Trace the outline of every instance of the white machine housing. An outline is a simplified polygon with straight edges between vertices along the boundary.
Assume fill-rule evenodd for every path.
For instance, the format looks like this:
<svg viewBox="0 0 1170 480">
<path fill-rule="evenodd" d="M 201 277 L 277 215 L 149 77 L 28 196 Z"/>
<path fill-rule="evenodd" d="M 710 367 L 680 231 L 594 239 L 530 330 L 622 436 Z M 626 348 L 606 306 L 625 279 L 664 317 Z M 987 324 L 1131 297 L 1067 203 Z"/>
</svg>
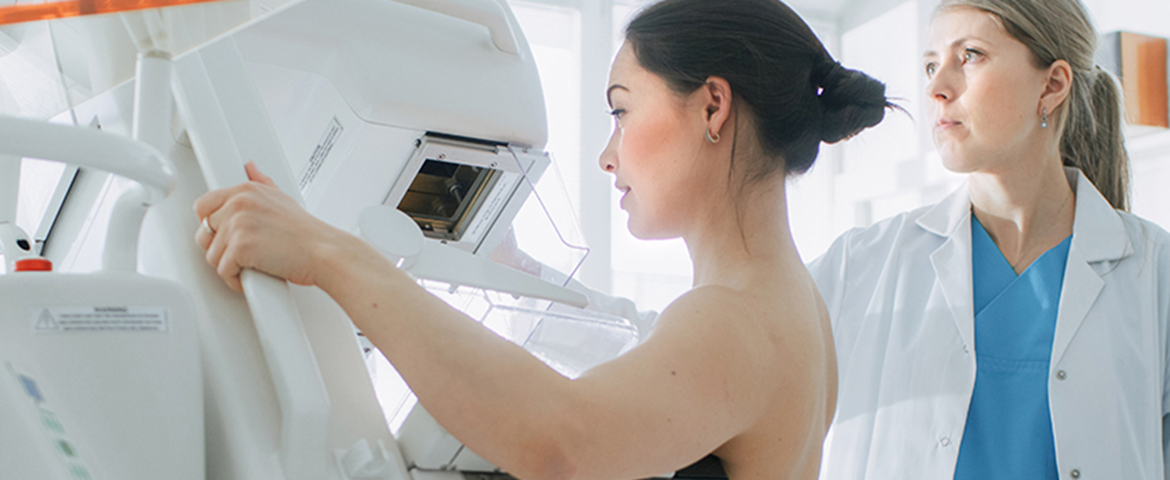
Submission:
<svg viewBox="0 0 1170 480">
<path fill-rule="evenodd" d="M 223 188 L 242 181 L 242 163 L 254 160 L 287 193 L 303 201 L 309 211 L 339 228 L 355 231 L 363 211 L 385 205 L 402 207 L 430 162 L 474 170 L 482 177 L 451 196 L 480 199 L 457 209 L 471 216 L 453 222 L 455 235 L 429 237 L 415 264 L 406 270 L 421 278 L 585 306 L 584 296 L 487 260 L 548 164 L 543 100 L 534 60 L 507 6 L 495 0 L 392 1 L 388 0 L 306 0 L 291 3 L 174 59 L 174 89 L 181 119 L 192 149 L 173 146 L 169 151 L 181 178 L 172 206 L 147 219 L 144 236 L 161 235 L 144 254 L 144 269 L 186 283 L 205 312 L 201 340 L 204 346 L 209 390 L 209 477 L 218 478 L 397 478 L 404 469 L 495 469 L 482 459 L 465 465 L 450 463 L 462 448 L 420 408 L 396 440 L 410 456 L 401 456 L 382 417 L 348 318 L 329 297 L 315 288 L 290 288 L 303 333 L 292 332 L 288 342 L 273 341 L 271 328 L 287 323 L 279 318 L 264 320 L 272 294 L 254 294 L 244 278 L 253 323 L 240 317 L 245 308 L 188 247 L 197 219 L 191 218 L 189 202 L 206 188 Z M 311 356 L 317 367 L 291 368 L 286 365 Z M 323 462 L 312 451 L 336 452 Z M 306 353 L 289 346 L 306 339 Z M 327 423 L 312 418 L 323 407 Z M 201 175 L 207 186 L 190 180 Z"/>
<path fill-rule="evenodd" d="M 207 479 L 417 479 L 456 471 L 491 471 L 495 469 L 451 437 L 418 406 L 394 436 L 367 373 L 367 359 L 345 312 L 320 289 L 299 287 L 247 270 L 243 278 L 246 296 L 229 290 L 205 262 L 193 239 L 198 224 L 190 205 L 203 192 L 244 182 L 243 163 L 253 161 L 313 214 L 342 229 L 355 232 L 370 209 L 403 207 L 428 234 L 406 270 L 418 278 L 442 282 L 454 292 L 463 286 L 584 307 L 584 296 L 561 287 L 568 275 L 552 283 L 488 260 L 549 163 L 543 98 L 535 64 L 514 17 L 503 0 L 295 0 L 188 51 L 153 56 L 131 81 L 77 106 L 75 114 L 107 131 L 128 130 L 126 113 L 143 100 L 164 110 L 153 118 L 169 118 L 171 93 L 177 105 L 174 123 L 148 122 L 149 143 L 172 161 L 178 181 L 170 195 L 145 214 L 137 262 L 142 272 L 182 284 L 193 298 L 203 361 Z M 498 305 L 488 310 L 526 318 L 530 329 L 510 337 L 549 361 L 560 346 L 574 346 L 583 331 L 601 328 L 607 343 L 598 359 L 561 362 L 579 369 L 621 353 L 636 342 L 636 331 L 622 320 L 555 315 Z M 581 328 L 559 331 L 548 327 L 555 317 Z M 413 193 L 440 198 L 407 205 Z"/>
<path fill-rule="evenodd" d="M 0 474 L 5 478 L 33 478 L 50 480 L 135 479 L 170 478 L 196 480 L 205 478 L 203 380 L 194 308 L 185 290 L 176 283 L 136 273 L 137 233 L 145 210 L 165 197 L 174 183 L 173 171 L 157 150 L 144 143 L 111 134 L 0 116 L 0 172 L 19 175 L 19 159 L 27 156 L 77 164 L 121 174 L 139 183 L 125 194 L 109 221 L 110 240 L 106 244 L 101 272 L 86 274 L 10 270 L 0 277 L 0 433 Z M 12 245 L 28 238 L 10 223 L 15 214 L 12 202 L 4 201 L 0 207 L 1 243 L 0 250 L 8 259 L 27 255 L 28 248 Z M 0 191 L 1 196 L 16 198 L 16 188 Z M 155 112 L 135 112 L 145 119 Z"/>
<path fill-rule="evenodd" d="M 0 276 L 0 396 L 0 462 L 3 478 L 56 480 L 135 479 L 158 478 L 204 480 L 203 394 L 199 350 L 193 307 L 187 294 L 176 284 L 131 273 L 109 272 L 81 275 L 46 272 L 21 272 Z"/>
</svg>

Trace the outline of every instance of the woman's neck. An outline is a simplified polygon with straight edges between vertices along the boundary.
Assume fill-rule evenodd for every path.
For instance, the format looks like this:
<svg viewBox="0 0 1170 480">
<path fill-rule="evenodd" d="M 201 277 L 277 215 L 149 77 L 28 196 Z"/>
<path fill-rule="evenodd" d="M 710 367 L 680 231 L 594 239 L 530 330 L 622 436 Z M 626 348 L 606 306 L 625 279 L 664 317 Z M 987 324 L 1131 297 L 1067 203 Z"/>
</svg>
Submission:
<svg viewBox="0 0 1170 480">
<path fill-rule="evenodd" d="M 725 199 L 703 213 L 683 237 L 690 253 L 694 270 L 694 286 L 720 285 L 736 289 L 745 289 L 756 284 L 762 279 L 761 275 L 775 275 L 781 265 L 802 265 L 789 229 L 784 180 L 781 178 L 757 185 L 741 195 L 725 195 Z"/>
<path fill-rule="evenodd" d="M 1072 233 L 1075 210 L 1075 195 L 1068 182 L 1058 153 L 1051 152 L 1041 161 L 1026 161 L 1014 162 L 1012 168 L 1002 172 L 988 173 L 972 173 L 968 184 L 974 213 L 1017 273 L 1022 272 L 1033 261 Z"/>
</svg>

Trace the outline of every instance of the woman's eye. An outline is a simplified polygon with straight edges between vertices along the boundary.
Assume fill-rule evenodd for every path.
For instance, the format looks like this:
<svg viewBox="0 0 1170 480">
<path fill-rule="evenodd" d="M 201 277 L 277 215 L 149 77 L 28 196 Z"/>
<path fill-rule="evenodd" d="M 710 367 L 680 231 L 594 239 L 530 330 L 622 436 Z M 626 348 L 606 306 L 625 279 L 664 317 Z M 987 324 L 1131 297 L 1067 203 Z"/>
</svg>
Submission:
<svg viewBox="0 0 1170 480">
<path fill-rule="evenodd" d="M 615 118 L 620 120 L 621 116 L 627 111 L 623 109 L 614 109 L 609 112 L 609 114 Z"/>
<path fill-rule="evenodd" d="M 965 49 L 962 55 L 962 59 L 964 63 L 972 62 L 978 59 L 983 53 L 973 49 Z"/>
<path fill-rule="evenodd" d="M 937 64 L 932 62 L 926 64 L 924 69 L 925 73 L 928 78 L 933 78 L 937 70 Z"/>
</svg>

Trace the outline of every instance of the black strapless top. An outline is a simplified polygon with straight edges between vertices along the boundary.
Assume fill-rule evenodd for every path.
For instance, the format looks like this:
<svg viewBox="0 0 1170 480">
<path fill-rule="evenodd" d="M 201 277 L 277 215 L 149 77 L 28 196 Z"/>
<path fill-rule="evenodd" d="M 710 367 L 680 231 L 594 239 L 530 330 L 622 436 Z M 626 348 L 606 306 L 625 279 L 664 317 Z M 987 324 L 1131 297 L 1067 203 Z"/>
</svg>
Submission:
<svg viewBox="0 0 1170 480">
<path fill-rule="evenodd" d="M 677 479 L 698 480 L 725 480 L 728 478 L 724 470 L 720 459 L 714 455 L 709 455 L 694 464 L 676 472 L 673 478 Z"/>
</svg>

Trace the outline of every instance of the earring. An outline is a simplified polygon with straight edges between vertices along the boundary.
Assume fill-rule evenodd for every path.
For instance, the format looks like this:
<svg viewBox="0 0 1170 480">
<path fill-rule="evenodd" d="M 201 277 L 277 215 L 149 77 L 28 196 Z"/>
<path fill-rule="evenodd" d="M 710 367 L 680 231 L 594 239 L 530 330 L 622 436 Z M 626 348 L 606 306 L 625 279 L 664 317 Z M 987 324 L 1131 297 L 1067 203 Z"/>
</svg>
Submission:
<svg viewBox="0 0 1170 480">
<path fill-rule="evenodd" d="M 1046 106 L 1042 110 L 1042 119 L 1041 126 L 1044 130 L 1048 128 L 1048 123 Z"/>
<path fill-rule="evenodd" d="M 706 139 L 709 143 L 714 144 L 718 143 L 720 141 L 720 137 L 712 137 L 709 127 L 706 131 L 705 136 L 706 134 Z"/>
</svg>

